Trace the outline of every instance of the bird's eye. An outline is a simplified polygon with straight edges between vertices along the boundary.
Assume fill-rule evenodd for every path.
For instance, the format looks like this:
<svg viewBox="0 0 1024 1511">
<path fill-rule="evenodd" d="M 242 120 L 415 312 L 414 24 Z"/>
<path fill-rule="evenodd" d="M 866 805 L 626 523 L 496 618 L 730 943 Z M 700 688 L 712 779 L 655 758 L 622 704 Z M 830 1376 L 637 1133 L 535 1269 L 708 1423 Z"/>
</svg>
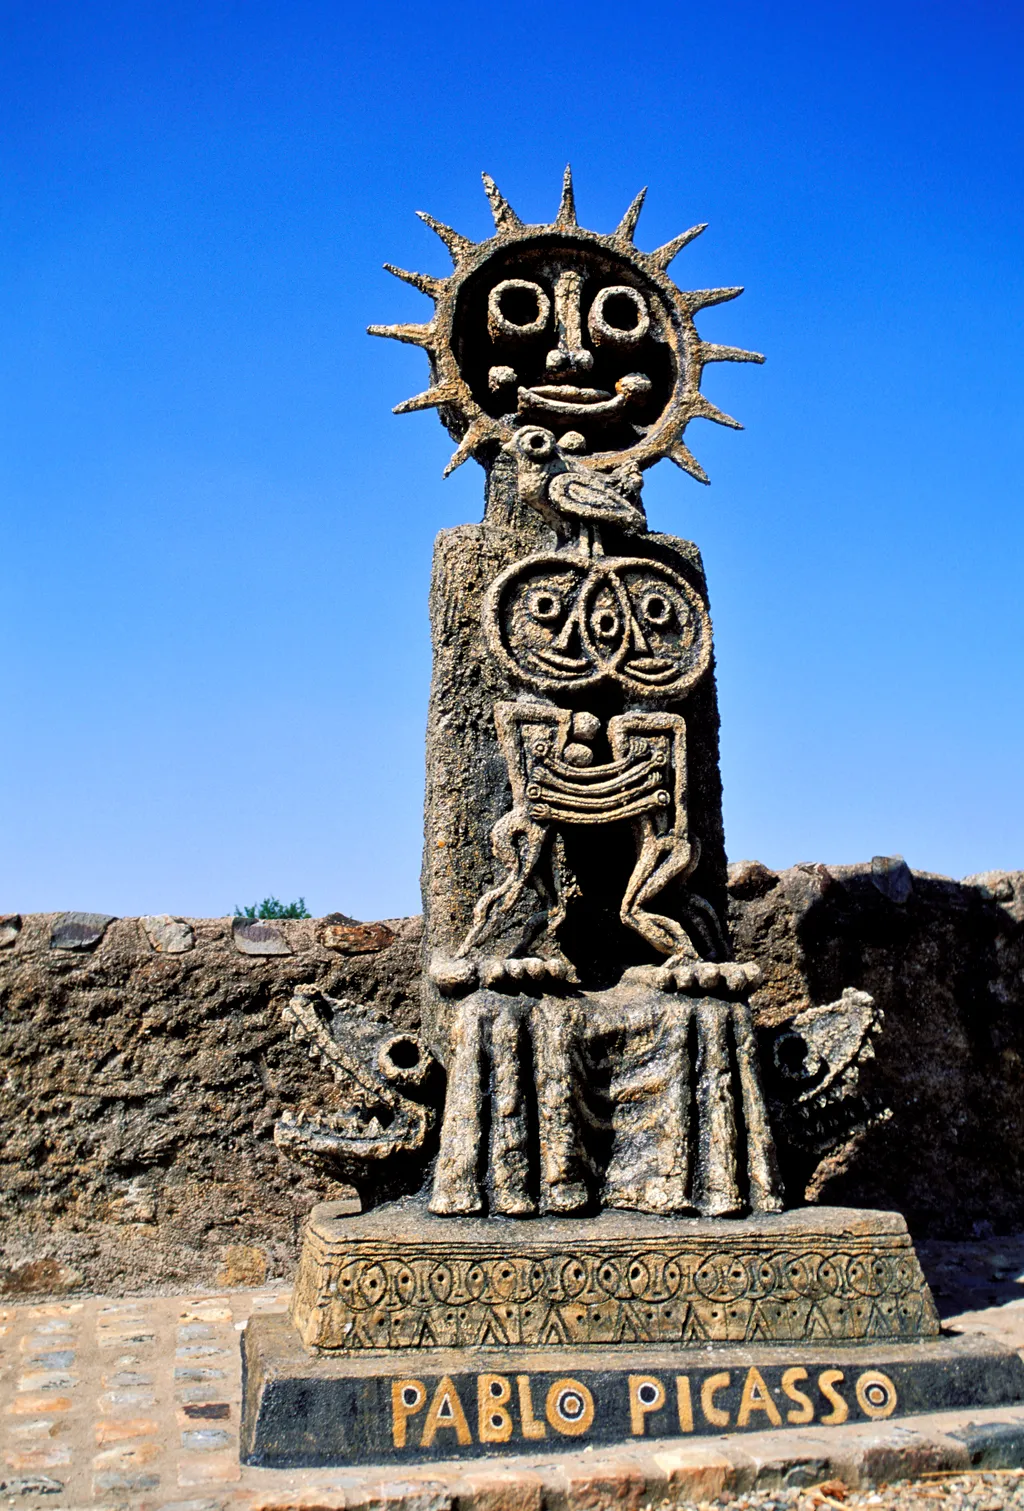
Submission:
<svg viewBox="0 0 1024 1511">
<path fill-rule="evenodd" d="M 520 279 L 505 279 L 494 286 L 488 298 L 488 331 L 493 339 L 504 338 L 523 339 L 540 335 L 547 326 L 551 311 L 551 302 L 548 295 L 540 285 L 532 281 Z"/>
<path fill-rule="evenodd" d="M 627 286 L 610 286 L 599 291 L 592 303 L 588 319 L 589 330 L 595 346 L 608 345 L 631 347 L 636 345 L 649 333 L 650 317 L 645 299 L 639 291 Z"/>
<path fill-rule="evenodd" d="M 552 455 L 555 445 L 555 439 L 553 433 L 541 427 L 533 426 L 524 428 L 516 433 L 513 442 L 515 449 L 523 456 L 535 462 L 545 461 Z"/>
</svg>

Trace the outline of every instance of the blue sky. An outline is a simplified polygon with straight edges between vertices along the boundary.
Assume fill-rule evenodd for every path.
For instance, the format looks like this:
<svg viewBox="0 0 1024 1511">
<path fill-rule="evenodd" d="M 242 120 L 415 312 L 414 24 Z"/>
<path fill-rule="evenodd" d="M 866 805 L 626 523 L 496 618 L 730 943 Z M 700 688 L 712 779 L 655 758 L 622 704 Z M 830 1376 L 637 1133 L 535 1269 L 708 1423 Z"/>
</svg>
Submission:
<svg viewBox="0 0 1024 1511">
<path fill-rule="evenodd" d="M 707 490 L 665 462 L 647 476 L 651 524 L 697 539 L 706 556 L 716 633 L 729 854 L 779 865 L 902 852 L 913 866 L 954 875 L 1023 864 L 1022 402 L 1024 23 L 1017 7 L 989 4 L 511 4 L 95 3 L 0 4 L 0 621 L 5 718 L 0 753 L 0 909 L 220 914 L 269 892 L 369 918 L 417 910 L 424 721 L 429 673 L 426 591 L 434 532 L 480 515 L 482 471 L 473 463 L 441 482 L 451 445 L 432 412 L 394 419 L 390 406 L 426 385 L 423 353 L 363 335 L 367 322 L 424 317 L 427 301 L 380 270 L 385 260 L 444 274 L 448 257 L 412 211 L 421 207 L 477 237 L 491 224 L 478 175 L 487 168 L 525 219 L 552 217 L 564 162 L 573 162 L 581 222 L 609 230 L 642 183 L 651 186 L 637 241 L 650 248 L 699 219 L 711 228 L 672 265 L 681 286 L 745 283 L 744 298 L 700 316 L 704 336 L 765 351 L 767 365 L 710 368 L 704 389 L 748 428 L 739 434 L 695 421 L 686 438 L 713 478 Z"/>
</svg>

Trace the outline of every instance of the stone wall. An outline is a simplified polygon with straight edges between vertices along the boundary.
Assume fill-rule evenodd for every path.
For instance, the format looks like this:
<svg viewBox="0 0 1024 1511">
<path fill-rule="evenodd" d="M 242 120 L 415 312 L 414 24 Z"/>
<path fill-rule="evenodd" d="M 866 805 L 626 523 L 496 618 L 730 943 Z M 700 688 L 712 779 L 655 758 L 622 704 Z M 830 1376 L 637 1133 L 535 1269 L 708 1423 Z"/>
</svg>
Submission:
<svg viewBox="0 0 1024 1511">
<path fill-rule="evenodd" d="M 303 1217 L 314 1200 L 339 1194 L 285 1159 L 273 1144 L 273 1122 L 284 1108 L 330 1098 L 331 1082 L 288 1037 L 279 1012 L 295 985 L 313 981 L 330 996 L 356 999 L 408 1030 L 419 1026 L 419 920 L 360 926 L 341 918 L 237 927 L 229 920 L 83 920 L 84 915 L 34 915 L 0 921 L 0 1214 L 0 1290 L 7 1294 L 259 1283 L 291 1273 Z M 752 861 L 730 867 L 730 916 L 737 957 L 759 961 L 767 979 L 753 1001 L 764 1031 L 812 1004 L 834 1001 L 848 985 L 872 992 L 886 1016 L 866 1089 L 870 1118 L 824 1153 L 787 1169 L 789 1198 L 899 1208 L 917 1235 L 954 1236 L 1024 1229 L 1024 873 L 991 873 L 960 883 L 907 871 L 903 863 L 881 861 L 854 867 L 798 866 L 777 874 Z"/>
<path fill-rule="evenodd" d="M 330 994 L 372 1004 L 405 1028 L 418 1023 L 419 920 L 394 921 L 380 929 L 354 930 L 341 921 L 288 921 L 237 932 L 230 919 L 186 920 L 182 953 L 157 950 L 141 919 L 116 919 L 92 947 L 52 948 L 51 937 L 90 933 L 58 915 L 30 915 L 0 933 L 15 935 L 0 953 L 0 1225 L 0 1285 L 7 1293 L 67 1289 L 85 1281 L 91 1289 L 251 1283 L 288 1273 L 294 1262 L 302 1218 L 327 1187 L 281 1157 L 272 1139 L 273 1122 L 284 1107 L 298 1105 L 326 1077 L 289 1038 L 279 1010 L 296 984 L 314 981 Z M 255 947 L 288 950 L 272 954 L 242 952 Z"/>
</svg>

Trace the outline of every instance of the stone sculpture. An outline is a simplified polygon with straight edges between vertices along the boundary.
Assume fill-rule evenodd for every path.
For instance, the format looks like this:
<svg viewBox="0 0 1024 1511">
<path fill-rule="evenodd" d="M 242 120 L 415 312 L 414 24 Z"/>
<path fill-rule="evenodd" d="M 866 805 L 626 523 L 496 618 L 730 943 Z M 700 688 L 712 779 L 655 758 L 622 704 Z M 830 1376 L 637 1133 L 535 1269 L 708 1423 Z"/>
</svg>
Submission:
<svg viewBox="0 0 1024 1511">
<path fill-rule="evenodd" d="M 583 1212 L 604 1206 L 717 1215 L 782 1207 L 747 1001 L 756 974 L 723 958 L 728 952 L 716 903 L 701 890 L 701 873 L 720 897 L 724 865 L 718 809 L 693 824 L 688 780 L 710 733 L 712 636 L 699 560 L 693 548 L 649 533 L 641 500 L 642 470 L 666 456 L 706 481 L 682 436 L 696 415 L 735 425 L 699 392 L 703 366 L 714 360 L 762 361 L 757 353 L 702 343 L 693 319 L 699 309 L 737 296 L 738 287 L 684 293 L 667 277 L 668 264 L 703 226 L 647 255 L 633 244 L 641 194 L 610 237 L 578 227 L 569 171 L 553 224 L 526 227 L 486 178 L 497 234 L 478 246 L 433 223 L 456 264 L 444 282 L 391 269 L 432 296 L 436 313 L 429 326 L 372 327 L 373 333 L 419 343 L 430 353 L 432 387 L 398 411 L 435 404 L 459 445 L 448 470 L 475 454 L 489 467 L 491 485 L 480 539 L 453 540 L 435 593 L 434 616 L 442 640 L 454 612 L 462 622 L 454 669 L 442 650 L 434 676 L 426 853 L 428 1021 L 448 1074 L 447 1101 L 430 1206 L 437 1214 Z M 458 845 L 467 804 L 490 807 L 490 875 L 473 845 Z M 488 662 L 466 721 L 465 667 Z M 599 962 L 587 934 L 611 922 L 616 934 Z M 481 547 L 500 569 L 481 577 Z"/>
<path fill-rule="evenodd" d="M 274 1136 L 284 1152 L 354 1181 L 372 1211 L 354 1218 L 325 1203 L 310 1221 L 291 1312 L 295 1330 L 272 1318 L 248 1337 L 247 1451 L 255 1461 L 289 1463 L 371 1455 L 499 1443 L 525 1450 L 548 1430 L 535 1417 L 531 1381 L 544 1380 L 547 1425 L 564 1436 L 622 1437 L 626 1396 L 634 1435 L 667 1400 L 672 1375 L 694 1345 L 801 1347 L 776 1384 L 743 1354 L 746 1393 L 777 1424 L 780 1401 L 813 1364 L 834 1423 L 848 1411 L 831 1348 L 860 1346 L 856 1393 L 863 1418 L 890 1415 L 905 1390 L 904 1354 L 877 1351 L 937 1334 L 938 1319 L 901 1217 L 835 1209 L 786 1213 L 773 1130 L 813 1146 L 858 1098 L 859 1074 L 880 1022 L 870 996 L 853 990 L 826 1007 L 800 1006 L 759 1043 L 749 1004 L 760 970 L 729 957 L 711 621 L 700 554 L 692 543 L 648 530 L 642 499 L 643 470 L 668 457 L 702 483 L 708 479 L 682 438 L 694 417 L 738 426 L 700 392 L 706 364 L 764 359 L 757 353 L 702 341 L 694 321 L 699 310 L 737 297 L 739 287 L 685 291 L 668 278 L 669 263 L 705 227 L 696 226 L 649 254 L 634 245 L 642 192 L 609 236 L 579 227 L 568 169 L 554 222 L 527 226 L 485 175 L 496 234 L 478 244 L 428 217 L 455 264 L 447 279 L 389 268 L 435 301 L 430 322 L 369 328 L 427 352 L 431 385 L 395 412 L 435 408 L 458 445 L 447 472 L 475 456 L 487 473 L 484 520 L 438 537 L 431 594 L 434 664 L 427 742 L 422 1033 L 396 1033 L 352 1003 L 299 990 L 286 1010 L 294 1034 L 338 1079 L 341 1109 L 281 1120 Z M 732 1377 L 719 1369 L 700 1385 L 705 1430 L 721 1430 L 731 1416 L 710 1400 Z M 382 1171 L 404 1166 L 427 1200 L 380 1204 L 403 1189 Z M 695 1430 L 689 1374 L 675 1374 L 680 1431 Z M 478 1436 L 470 1430 L 460 1390 L 479 1392 Z M 320 1425 L 290 1423 L 293 1396 Z M 1001 1360 L 1004 1393 L 1024 1369 Z M 512 1376 L 520 1389 L 518 1438 L 511 1413 Z M 620 1350 L 641 1347 L 658 1351 L 622 1362 Z M 479 1350 L 499 1351 L 482 1375 Z M 311 1365 L 301 1348 L 338 1362 Z"/>
</svg>

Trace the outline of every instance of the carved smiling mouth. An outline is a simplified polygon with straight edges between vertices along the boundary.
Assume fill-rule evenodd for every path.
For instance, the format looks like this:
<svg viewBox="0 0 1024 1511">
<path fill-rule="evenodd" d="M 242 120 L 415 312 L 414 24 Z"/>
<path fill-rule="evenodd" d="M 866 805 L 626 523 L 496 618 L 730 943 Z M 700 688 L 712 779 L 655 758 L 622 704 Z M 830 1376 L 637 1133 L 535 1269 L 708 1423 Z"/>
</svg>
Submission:
<svg viewBox="0 0 1024 1511">
<path fill-rule="evenodd" d="M 651 382 L 643 373 L 629 374 L 617 381 L 614 394 L 600 388 L 568 384 L 551 384 L 528 387 L 520 386 L 518 390 L 518 411 L 538 410 L 568 416 L 606 416 L 616 413 L 633 401 L 642 399 L 650 392 Z"/>
<path fill-rule="evenodd" d="M 573 385 L 544 385 L 531 388 L 519 387 L 519 411 L 538 410 L 566 415 L 606 415 L 621 409 L 629 400 L 629 395 L 620 392 L 614 395 L 603 389 L 581 387 Z"/>
<path fill-rule="evenodd" d="M 667 658 L 634 656 L 627 659 L 625 669 L 629 675 L 643 682 L 654 685 L 661 682 L 674 679 L 678 672 L 678 666 L 675 660 Z"/>
</svg>

